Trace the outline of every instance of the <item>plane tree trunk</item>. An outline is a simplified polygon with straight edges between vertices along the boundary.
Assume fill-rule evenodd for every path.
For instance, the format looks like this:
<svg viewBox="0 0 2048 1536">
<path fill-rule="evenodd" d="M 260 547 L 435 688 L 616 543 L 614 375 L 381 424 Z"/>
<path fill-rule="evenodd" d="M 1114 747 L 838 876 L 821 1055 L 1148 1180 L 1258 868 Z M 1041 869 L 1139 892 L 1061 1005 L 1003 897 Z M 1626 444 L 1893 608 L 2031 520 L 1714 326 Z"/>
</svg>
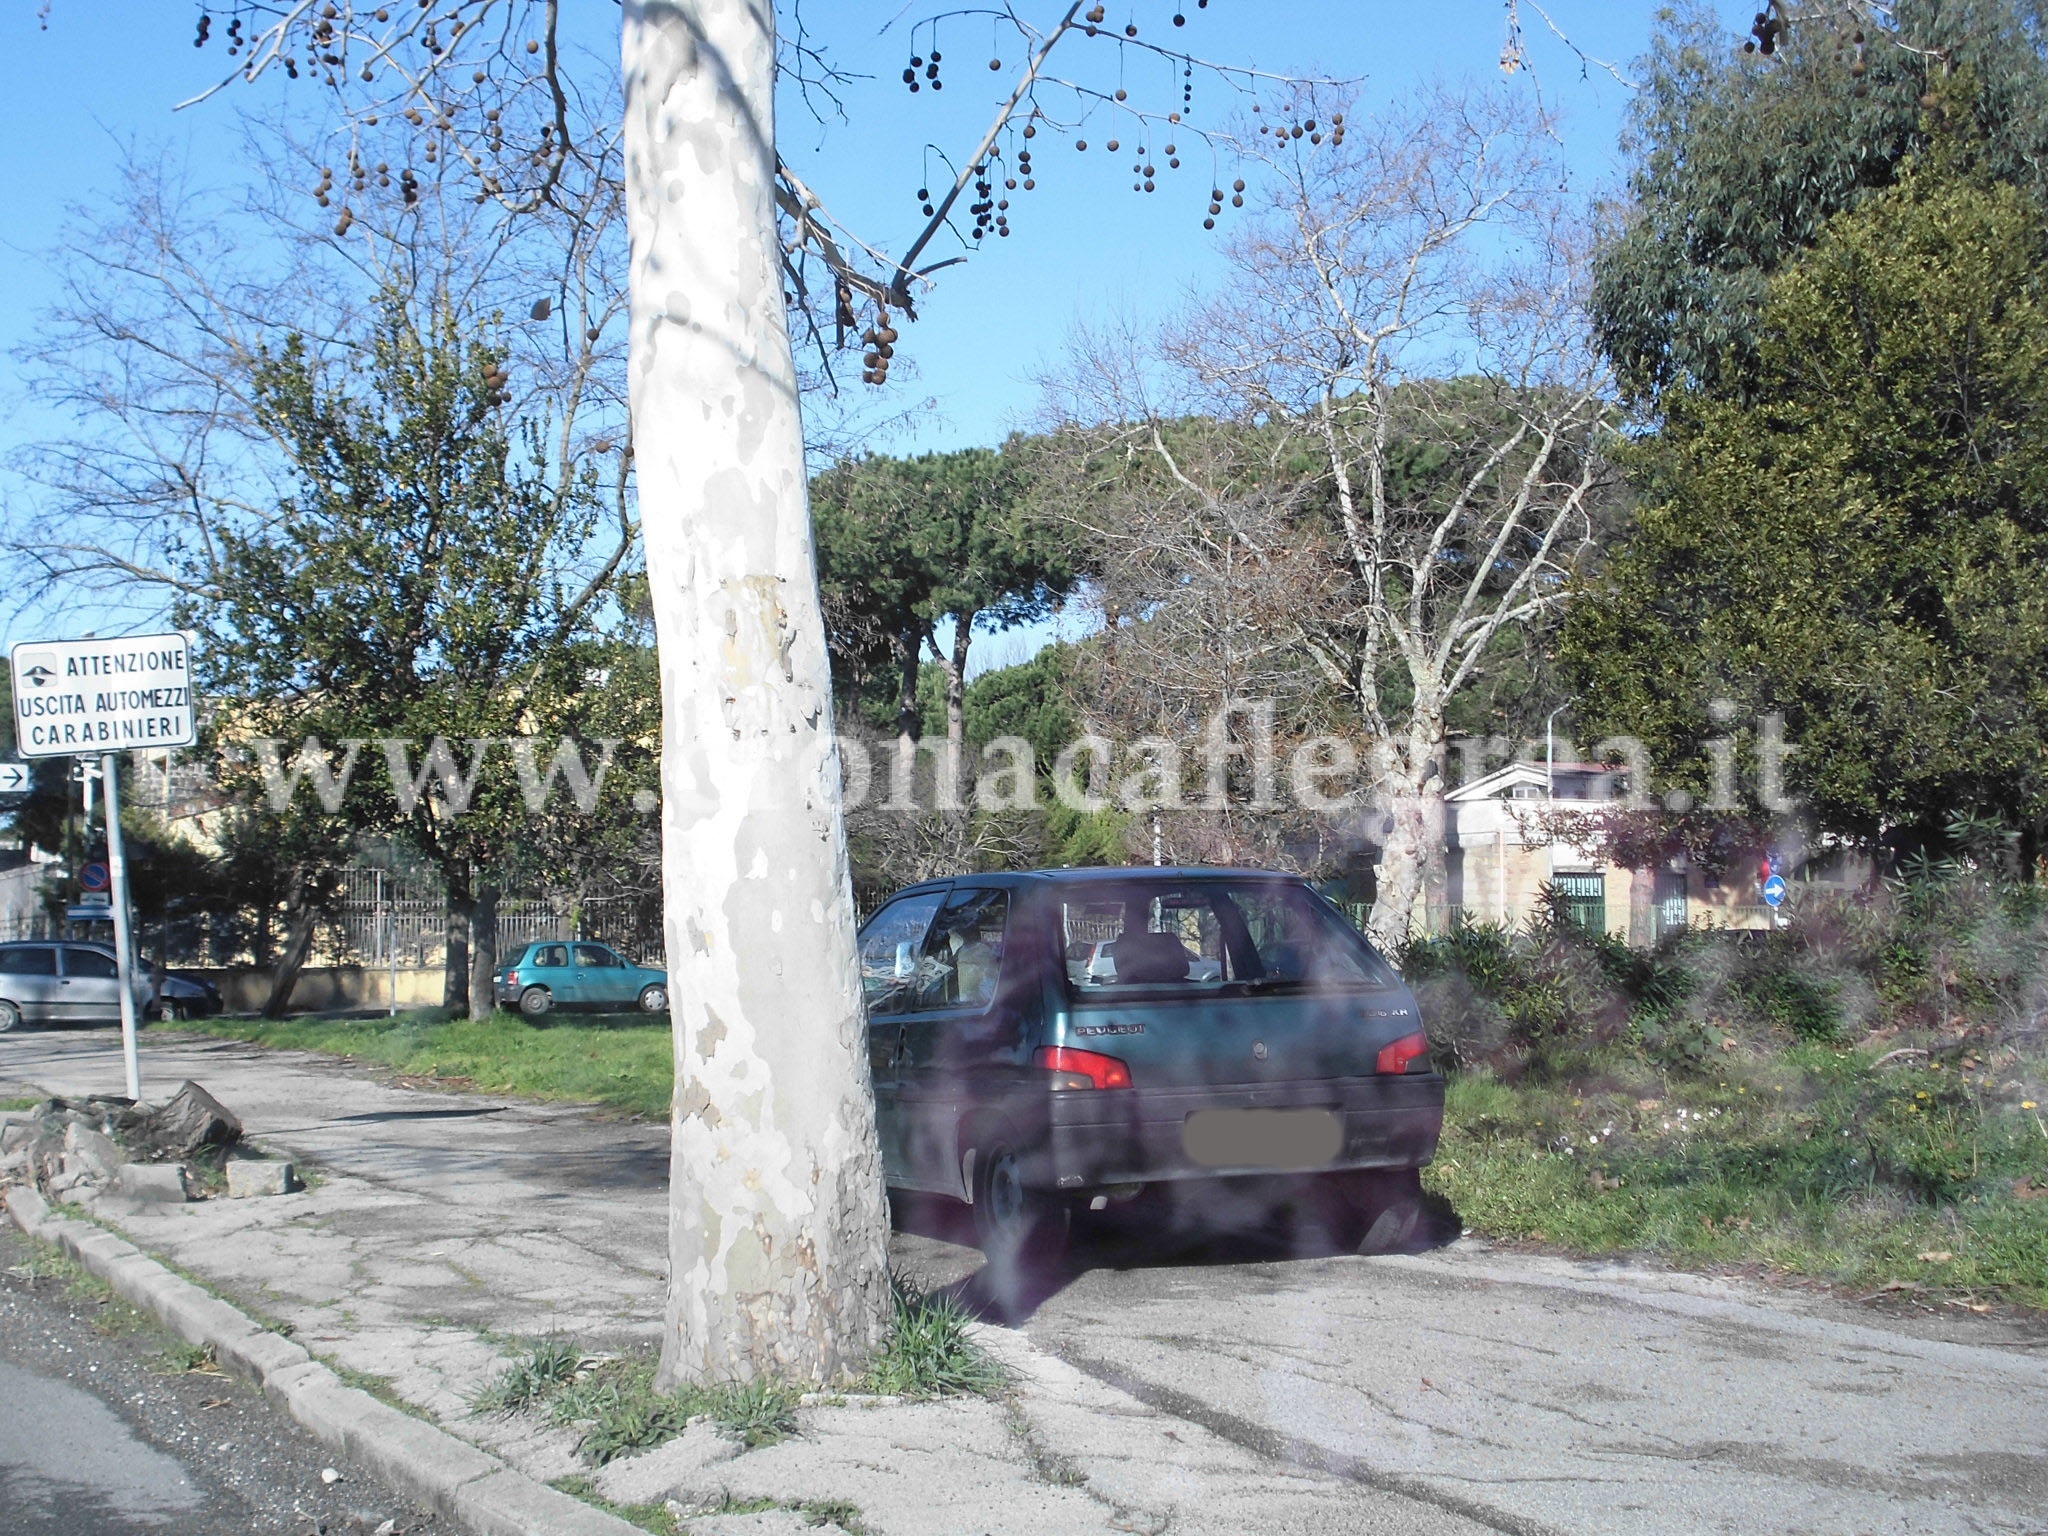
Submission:
<svg viewBox="0 0 2048 1536">
<path fill-rule="evenodd" d="M 783 1377 L 824 1382 L 858 1368 L 882 1339 L 890 1305 L 881 1165 L 874 1122 L 824 636 L 815 573 L 794 365 L 786 324 L 774 205 L 774 13 L 770 0 L 626 0 L 623 33 L 632 328 L 630 374 L 635 463 L 661 671 L 663 876 L 675 1051 L 669 1286 L 661 1384 Z"/>
</svg>

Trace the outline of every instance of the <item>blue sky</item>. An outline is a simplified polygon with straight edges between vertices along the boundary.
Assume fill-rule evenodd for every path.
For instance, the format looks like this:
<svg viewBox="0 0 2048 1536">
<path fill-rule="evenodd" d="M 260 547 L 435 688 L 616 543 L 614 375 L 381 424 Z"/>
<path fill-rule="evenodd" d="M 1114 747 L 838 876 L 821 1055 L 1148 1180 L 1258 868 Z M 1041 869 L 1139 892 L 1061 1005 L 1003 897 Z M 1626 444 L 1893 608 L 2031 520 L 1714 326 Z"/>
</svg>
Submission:
<svg viewBox="0 0 2048 1536">
<path fill-rule="evenodd" d="M 1032 379 L 1076 319 L 1116 309 L 1156 312 L 1217 273 L 1216 238 L 1200 229 L 1207 165 L 1196 158 L 1155 196 L 1134 195 L 1123 165 L 1041 135 L 1037 192 L 1013 202 L 1014 235 L 946 274 L 916 326 L 904 326 L 893 390 L 904 404 L 929 397 L 938 403 L 890 446 L 902 450 L 994 442 L 1029 419 L 1037 401 Z M 9 148 L 7 213 L 0 238 L 0 346 L 25 342 L 54 289 L 49 260 L 68 206 L 91 202 L 113 186 L 127 146 L 184 160 L 202 181 L 235 179 L 238 101 L 267 107 L 282 84 L 226 93 L 200 108 L 174 113 L 174 103 L 214 80 L 226 61 L 219 49 L 190 46 L 198 6 L 153 0 L 54 0 L 40 24 L 36 5 L 17 0 L 0 14 L 0 131 Z M 918 226 L 915 192 L 927 176 L 927 144 L 959 150 L 984 122 L 1007 73 L 988 70 L 992 54 L 1014 64 L 1018 49 L 983 17 L 945 22 L 947 94 L 909 96 L 899 78 L 908 53 L 931 51 L 928 31 L 911 38 L 908 22 L 932 9 L 898 0 L 810 0 L 805 17 L 838 66 L 873 77 L 843 88 L 849 122 L 817 123 L 790 101 L 780 123 L 785 152 L 848 224 L 879 245 L 900 247 Z M 1187 27 L 1172 29 L 1173 0 L 1125 0 L 1109 16 L 1220 61 L 1359 81 L 1357 117 L 1434 77 L 1498 78 L 1504 14 L 1502 0 L 1257 0 L 1186 0 Z M 1552 37 L 1529 0 L 1521 5 L 1530 69 L 1515 82 L 1554 103 L 1573 175 L 1588 189 L 1614 185 L 1621 173 L 1617 141 L 1629 91 Z M 1628 0 L 1550 0 L 1547 12 L 1581 50 L 1626 66 L 1645 44 L 1656 7 Z M 605 0 L 576 0 L 592 49 L 610 50 L 616 9 Z M 1132 98 L 1157 104 L 1174 85 L 1162 64 L 1130 62 Z M 38 425 L 34 401 L 8 400 L 0 459 Z M 1197 73 L 1194 119 L 1222 123 L 1223 89 Z M 1067 66 L 1100 82 L 1118 67 L 1098 42 Z M 1751 4 L 1717 0 L 1733 34 L 1747 23 Z M 1028 14 L 1057 15 L 1053 0 L 1020 0 Z M 0 490 L 17 501 L 23 490 L 0 475 Z"/>
</svg>

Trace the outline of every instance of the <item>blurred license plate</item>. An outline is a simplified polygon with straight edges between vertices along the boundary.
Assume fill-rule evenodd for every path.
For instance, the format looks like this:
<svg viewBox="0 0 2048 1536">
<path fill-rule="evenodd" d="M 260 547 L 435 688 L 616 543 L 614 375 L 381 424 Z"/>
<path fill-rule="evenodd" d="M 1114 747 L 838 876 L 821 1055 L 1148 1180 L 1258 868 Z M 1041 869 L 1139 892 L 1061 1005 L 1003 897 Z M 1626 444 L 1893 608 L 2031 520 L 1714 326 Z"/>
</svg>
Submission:
<svg viewBox="0 0 2048 1536">
<path fill-rule="evenodd" d="M 1328 1164 L 1337 1158 L 1343 1143 L 1342 1117 L 1328 1109 L 1243 1109 L 1196 1111 L 1184 1121 L 1183 1146 L 1190 1159 L 1206 1167 L 1302 1168 Z"/>
</svg>

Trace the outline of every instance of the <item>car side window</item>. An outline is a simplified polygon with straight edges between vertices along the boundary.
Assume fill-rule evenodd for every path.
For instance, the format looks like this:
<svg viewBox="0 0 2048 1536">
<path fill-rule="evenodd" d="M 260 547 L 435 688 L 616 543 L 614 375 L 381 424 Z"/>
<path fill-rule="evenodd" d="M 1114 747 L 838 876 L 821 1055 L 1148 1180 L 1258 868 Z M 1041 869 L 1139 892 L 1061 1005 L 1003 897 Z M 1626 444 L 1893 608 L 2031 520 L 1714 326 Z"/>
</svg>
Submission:
<svg viewBox="0 0 2048 1536">
<path fill-rule="evenodd" d="M 864 995 L 871 1016 L 898 1014 L 912 1006 L 925 938 L 940 907 L 944 892 L 928 892 L 903 897 L 884 906 L 862 931 L 860 939 L 860 965 Z"/>
<path fill-rule="evenodd" d="M 66 975 L 82 978 L 113 979 L 118 976 L 117 962 L 113 957 L 96 951 L 78 948 L 66 948 L 64 963 Z"/>
<path fill-rule="evenodd" d="M 541 947 L 534 952 L 532 963 L 536 968 L 565 968 L 568 964 L 568 953 L 565 945 L 556 944 Z"/>
<path fill-rule="evenodd" d="M 1258 957 L 1262 977 L 1277 981 L 1383 985 L 1391 979 L 1372 952 L 1350 930 L 1340 930 L 1334 917 L 1317 907 L 1301 889 L 1285 885 L 1275 885 L 1265 890 L 1238 891 L 1234 898 Z"/>
<path fill-rule="evenodd" d="M 0 950 L 0 975 L 53 976 L 57 973 L 55 950 L 46 946 L 18 946 Z"/>
<path fill-rule="evenodd" d="M 622 964 L 620 958 L 606 947 L 592 944 L 576 944 L 574 948 L 576 964 L 580 966 L 619 968 Z"/>
<path fill-rule="evenodd" d="M 919 1010 L 947 1008 L 984 1008 L 994 1000 L 1001 968 L 1010 906 L 1010 891 L 1000 888 L 956 888 L 933 925 L 920 960 L 917 995 L 913 1006 Z"/>
</svg>

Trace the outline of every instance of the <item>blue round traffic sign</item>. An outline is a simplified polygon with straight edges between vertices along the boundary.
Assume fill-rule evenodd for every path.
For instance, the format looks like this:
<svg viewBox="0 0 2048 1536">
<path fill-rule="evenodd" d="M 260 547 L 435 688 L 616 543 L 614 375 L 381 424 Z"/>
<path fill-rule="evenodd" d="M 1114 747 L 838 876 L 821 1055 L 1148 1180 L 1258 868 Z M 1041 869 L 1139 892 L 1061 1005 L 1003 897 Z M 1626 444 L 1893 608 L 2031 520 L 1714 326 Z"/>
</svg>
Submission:
<svg viewBox="0 0 2048 1536">
<path fill-rule="evenodd" d="M 110 873 L 106 864 L 98 862 L 84 864 L 80 873 L 81 889 L 88 891 L 97 891 L 108 890 L 110 883 Z"/>
<path fill-rule="evenodd" d="M 1773 874 L 1763 882 L 1761 890 L 1763 900 L 1774 909 L 1781 905 L 1787 893 L 1787 884 L 1781 876 Z"/>
</svg>

